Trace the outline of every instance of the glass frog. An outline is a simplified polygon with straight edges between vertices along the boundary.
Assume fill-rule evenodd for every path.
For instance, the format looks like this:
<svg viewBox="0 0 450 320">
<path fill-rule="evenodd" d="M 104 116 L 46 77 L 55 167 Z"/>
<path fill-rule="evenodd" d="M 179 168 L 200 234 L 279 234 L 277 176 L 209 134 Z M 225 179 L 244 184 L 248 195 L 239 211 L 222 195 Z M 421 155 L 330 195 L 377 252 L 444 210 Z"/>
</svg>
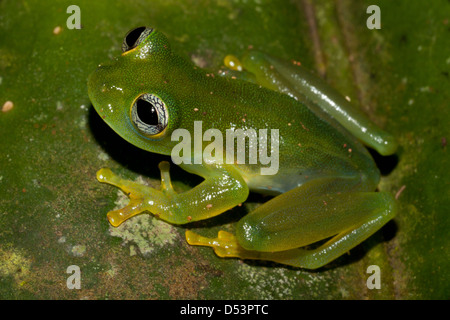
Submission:
<svg viewBox="0 0 450 320">
<path fill-rule="evenodd" d="M 270 199 L 245 216 L 235 225 L 234 232 L 219 231 L 217 238 L 207 238 L 187 229 L 186 237 L 188 244 L 212 247 L 218 256 L 275 261 L 281 264 L 310 269 L 315 269 L 327 264 L 362 242 L 394 217 L 396 212 L 396 201 L 390 193 L 376 191 L 380 173 L 364 144 L 384 155 L 394 154 L 397 146 L 394 137 L 377 127 L 342 96 L 318 77 L 313 75 L 302 67 L 257 51 L 249 51 L 239 60 L 232 56 L 225 57 L 225 62 L 231 71 L 219 75 L 209 73 L 172 52 L 169 42 L 164 34 L 152 28 L 140 27 L 129 32 L 124 39 L 121 55 L 113 61 L 100 65 L 89 77 L 88 90 L 93 106 L 106 123 L 118 134 L 132 144 L 149 152 L 171 156 L 181 141 L 172 137 L 177 130 L 193 135 L 199 122 L 206 129 L 214 129 L 224 133 L 240 129 L 263 133 L 268 129 L 278 129 L 279 140 L 271 143 L 270 151 L 277 153 L 278 169 L 270 174 L 262 174 L 261 169 L 267 167 L 267 163 L 239 161 L 222 161 L 228 151 L 220 142 L 211 147 L 212 136 L 205 133 L 200 144 L 183 150 L 184 162 L 179 163 L 181 168 L 204 179 L 201 183 L 186 192 L 178 193 L 172 188 L 168 161 L 160 162 L 161 182 L 160 190 L 122 179 L 106 167 L 97 172 L 98 180 L 118 187 L 129 196 L 130 202 L 125 208 L 109 212 L 107 216 L 114 227 L 135 215 L 145 211 L 171 224 L 186 224 L 218 215 L 246 201 L 250 191 L 272 195 Z M 249 152 L 256 140 L 248 138 L 244 151 Z M 198 161 L 198 156 L 209 147 L 210 156 Z"/>
</svg>

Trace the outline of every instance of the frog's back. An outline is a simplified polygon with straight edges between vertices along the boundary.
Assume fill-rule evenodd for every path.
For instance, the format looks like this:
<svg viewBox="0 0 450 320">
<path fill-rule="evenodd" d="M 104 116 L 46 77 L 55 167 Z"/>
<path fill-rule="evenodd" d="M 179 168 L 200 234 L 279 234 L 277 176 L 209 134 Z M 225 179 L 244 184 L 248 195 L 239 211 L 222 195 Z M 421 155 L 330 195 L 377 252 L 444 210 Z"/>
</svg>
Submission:
<svg viewBox="0 0 450 320">
<path fill-rule="evenodd" d="M 279 150 L 278 169 L 275 175 L 261 175 L 261 168 L 268 167 L 259 162 L 255 165 L 238 165 L 239 169 L 251 188 L 268 193 L 282 193 L 313 179 L 324 177 L 350 177 L 359 176 L 368 184 L 368 188 L 374 188 L 379 179 L 379 172 L 366 148 L 359 141 L 337 122 L 324 115 L 318 115 L 314 113 L 304 104 L 286 95 L 263 88 L 257 88 L 260 90 L 248 90 L 252 93 L 247 93 L 243 89 L 240 100 L 242 109 L 245 116 L 245 128 L 268 129 L 268 142 L 274 129 L 278 130 L 279 136 Z"/>
</svg>

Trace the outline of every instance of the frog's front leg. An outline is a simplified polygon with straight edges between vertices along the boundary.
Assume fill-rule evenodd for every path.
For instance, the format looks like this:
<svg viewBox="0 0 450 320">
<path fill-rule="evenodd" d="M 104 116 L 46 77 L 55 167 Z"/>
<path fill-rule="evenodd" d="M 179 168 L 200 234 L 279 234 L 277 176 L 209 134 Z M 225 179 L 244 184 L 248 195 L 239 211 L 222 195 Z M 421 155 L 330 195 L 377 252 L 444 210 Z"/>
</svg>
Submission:
<svg viewBox="0 0 450 320">
<path fill-rule="evenodd" d="M 161 173 L 161 191 L 138 183 L 120 178 L 109 169 L 102 169 L 97 172 L 97 179 L 101 182 L 116 186 L 129 196 L 130 202 L 126 207 L 107 213 L 108 219 L 113 226 L 118 226 L 126 220 L 142 212 L 149 211 L 161 219 L 174 224 L 182 224 L 205 219 L 219 214 L 246 200 L 249 191 L 247 186 L 237 171 L 232 166 L 220 166 L 190 165 L 186 167 L 187 171 L 202 176 L 205 180 L 197 186 L 190 190 L 183 193 L 177 193 L 173 190 L 170 179 L 168 162 L 161 162 L 159 166 Z"/>
<path fill-rule="evenodd" d="M 315 269 L 327 264 L 356 246 L 378 230 L 394 216 L 396 211 L 394 198 L 389 194 L 382 192 L 369 192 L 359 183 L 358 179 L 344 178 L 322 178 L 304 184 L 267 202 L 240 220 L 236 229 L 236 236 L 222 231 L 216 239 L 209 239 L 198 235 L 191 231 L 186 232 L 187 241 L 191 244 L 213 247 L 216 253 L 222 257 L 236 257 L 244 259 L 256 259 L 273 261 L 288 265 L 310 269 Z M 329 238 L 329 240 L 315 249 L 308 249 L 304 246 Z"/>
</svg>

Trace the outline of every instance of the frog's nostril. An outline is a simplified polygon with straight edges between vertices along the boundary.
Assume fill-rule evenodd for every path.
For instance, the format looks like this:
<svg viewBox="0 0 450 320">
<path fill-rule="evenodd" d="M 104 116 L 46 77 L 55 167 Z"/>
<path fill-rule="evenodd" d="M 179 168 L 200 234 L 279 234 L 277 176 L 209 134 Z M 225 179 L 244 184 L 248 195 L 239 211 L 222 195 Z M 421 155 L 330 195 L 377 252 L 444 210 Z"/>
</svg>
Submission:
<svg viewBox="0 0 450 320">
<path fill-rule="evenodd" d="M 97 67 L 99 69 L 106 69 L 112 66 L 115 62 L 115 60 L 111 60 L 104 62 L 100 63 Z"/>
</svg>

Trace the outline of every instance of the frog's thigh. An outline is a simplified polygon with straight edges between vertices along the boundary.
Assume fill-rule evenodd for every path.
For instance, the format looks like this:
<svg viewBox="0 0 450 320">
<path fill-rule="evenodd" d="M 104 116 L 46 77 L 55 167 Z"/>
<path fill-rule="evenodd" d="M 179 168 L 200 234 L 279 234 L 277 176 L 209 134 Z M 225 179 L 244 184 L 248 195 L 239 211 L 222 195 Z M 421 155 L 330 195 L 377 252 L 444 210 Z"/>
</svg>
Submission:
<svg viewBox="0 0 450 320">
<path fill-rule="evenodd" d="M 290 62 L 279 59 L 258 51 L 251 51 L 242 58 L 242 65 L 249 71 L 255 74 L 258 83 L 270 89 L 284 93 L 294 97 L 301 102 L 306 103 L 312 111 L 319 115 L 325 112 L 336 120 L 350 132 L 359 139 L 369 146 L 373 148 L 383 155 L 393 154 L 397 147 L 397 143 L 394 137 L 377 126 L 368 119 L 363 112 L 357 109 L 345 98 L 320 78 L 312 74 L 307 70 L 300 66 L 294 65 Z"/>
<path fill-rule="evenodd" d="M 324 265 L 335 259 L 360 243 L 379 229 L 395 215 L 395 203 L 393 198 L 390 194 L 382 192 L 366 192 L 356 191 L 357 187 L 352 183 L 337 180 L 323 184 L 318 181 L 301 186 L 273 199 L 255 210 L 239 222 L 236 234 L 237 241 L 242 248 L 241 258 L 245 258 L 245 252 L 261 252 L 254 258 L 275 261 L 285 264 L 313 269 Z M 298 249 L 298 248 L 330 237 L 335 236 L 316 249 Z M 344 188 L 342 192 L 335 190 L 340 186 Z M 252 258 L 252 254 L 248 254 L 248 258 Z M 346 192 L 345 185 L 349 187 Z"/>
</svg>

